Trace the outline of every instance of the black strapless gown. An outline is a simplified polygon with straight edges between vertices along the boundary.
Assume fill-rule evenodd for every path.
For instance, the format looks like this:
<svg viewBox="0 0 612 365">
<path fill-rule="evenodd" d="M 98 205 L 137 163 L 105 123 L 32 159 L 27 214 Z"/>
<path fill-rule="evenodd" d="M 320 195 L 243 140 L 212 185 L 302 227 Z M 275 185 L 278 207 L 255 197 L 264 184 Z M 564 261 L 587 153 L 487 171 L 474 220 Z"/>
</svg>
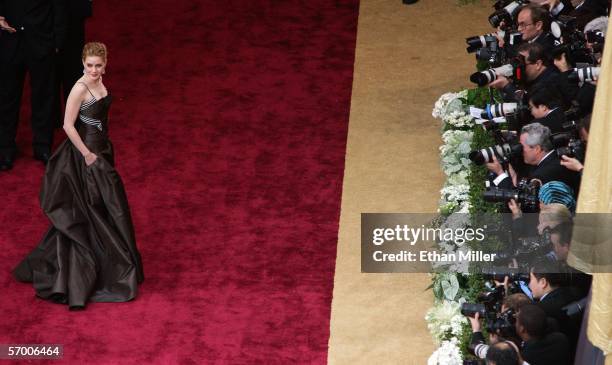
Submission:
<svg viewBox="0 0 612 365">
<path fill-rule="evenodd" d="M 102 121 L 101 129 L 78 120 L 76 127 L 83 141 L 91 151 L 97 155 L 97 160 L 88 167 L 83 157 L 68 139 L 64 141 L 50 159 L 47 165 L 40 194 L 41 207 L 51 222 L 51 226 L 35 249 L 14 269 L 13 274 L 19 281 L 32 282 L 37 296 L 57 302 L 68 304 L 71 309 L 83 308 L 88 301 L 101 302 L 123 302 L 136 298 L 138 286 L 144 279 L 141 258 L 136 246 L 130 211 L 122 181 L 114 167 L 113 146 L 108 138 L 107 119 L 112 98 L 108 96 L 96 101 L 85 109 L 81 109 L 81 115 Z"/>
</svg>

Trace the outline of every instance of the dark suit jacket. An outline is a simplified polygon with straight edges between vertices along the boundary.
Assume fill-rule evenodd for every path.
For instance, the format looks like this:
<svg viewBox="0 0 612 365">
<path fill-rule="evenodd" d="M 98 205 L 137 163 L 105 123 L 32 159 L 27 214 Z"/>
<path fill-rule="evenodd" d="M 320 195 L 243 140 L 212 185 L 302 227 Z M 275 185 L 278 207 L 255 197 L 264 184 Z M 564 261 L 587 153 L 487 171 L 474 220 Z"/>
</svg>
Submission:
<svg viewBox="0 0 612 365">
<path fill-rule="evenodd" d="M 547 127 L 551 130 L 551 134 L 560 133 L 564 131 L 562 127 L 566 120 L 565 115 L 561 108 L 559 107 L 549 113 L 549 114 L 542 118 L 534 119 L 531 123 L 537 122 Z"/>
<path fill-rule="evenodd" d="M 583 30 L 585 25 L 591 20 L 601 16 L 608 16 L 608 10 L 610 7 L 610 0 L 585 0 L 584 3 L 570 13 L 570 16 L 576 17 L 577 21 L 577 26 L 579 30 Z"/>
<path fill-rule="evenodd" d="M 561 82 L 560 77 L 558 71 L 555 66 L 550 66 L 545 69 L 537 78 L 529 82 L 525 85 L 525 89 L 528 95 L 532 90 L 535 90 L 536 88 L 547 87 L 558 89 Z M 519 101 L 521 97 L 518 97 L 516 93 L 519 89 L 517 87 L 514 83 L 508 83 L 502 90 L 503 99 L 510 102 Z"/>
<path fill-rule="evenodd" d="M 561 287 L 554 290 L 544 297 L 545 298 L 536 304 L 546 312 L 547 316 L 554 318 L 561 324 L 567 319 L 567 314 L 561 309 L 566 305 L 575 301 L 579 299 L 576 295 L 574 291 L 567 287 Z"/>
<path fill-rule="evenodd" d="M 553 318 L 557 323 L 559 331 L 563 333 L 567 338 L 570 345 L 570 353 L 575 355 L 575 350 L 578 340 L 582 316 L 579 315 L 571 319 L 563 309 L 561 308 L 582 298 L 577 295 L 576 290 L 568 287 L 560 287 L 550 293 L 541 301 L 536 304 L 545 311 L 548 317 Z"/>
<path fill-rule="evenodd" d="M 18 31 L 12 34 L 3 31 L 0 37 L 0 57 L 11 59 L 17 51 L 20 41 L 30 57 L 41 58 L 53 53 L 56 49 L 62 49 L 66 35 L 66 0 L 0 0 L 0 16 L 5 17 L 7 22 Z"/>
<path fill-rule="evenodd" d="M 67 3 L 69 17 L 73 19 L 82 19 L 87 18 L 92 16 L 92 0 L 68 0 Z"/>
<path fill-rule="evenodd" d="M 554 36 L 550 33 L 549 32 L 545 32 L 540 35 L 540 36 L 536 38 L 535 43 L 537 43 L 544 47 L 546 51 L 546 53 L 550 55 L 555 45 L 555 40 Z"/>
<path fill-rule="evenodd" d="M 537 166 L 533 168 L 529 176 L 530 179 L 539 179 L 544 184 L 551 181 L 559 181 L 563 182 L 573 189 L 575 197 L 577 195 L 580 182 L 580 174 L 569 170 L 560 164 L 560 160 L 555 151 L 553 151 Z M 507 177 L 498 184 L 499 188 L 509 189 L 513 188 L 511 177 Z"/>
<path fill-rule="evenodd" d="M 568 341 L 565 335 L 559 332 L 553 332 L 538 340 L 531 340 L 524 343 L 521 349 L 521 354 L 525 360 L 531 365 L 570 365 L 573 361 L 570 354 Z"/>
<path fill-rule="evenodd" d="M 554 151 L 549 155 L 531 172 L 531 178 L 539 179 L 544 184 L 551 181 L 559 181 L 563 182 L 573 189 L 575 195 L 577 194 L 580 181 L 580 174 L 569 170 L 560 164 L 560 160 L 555 151 Z"/>
</svg>

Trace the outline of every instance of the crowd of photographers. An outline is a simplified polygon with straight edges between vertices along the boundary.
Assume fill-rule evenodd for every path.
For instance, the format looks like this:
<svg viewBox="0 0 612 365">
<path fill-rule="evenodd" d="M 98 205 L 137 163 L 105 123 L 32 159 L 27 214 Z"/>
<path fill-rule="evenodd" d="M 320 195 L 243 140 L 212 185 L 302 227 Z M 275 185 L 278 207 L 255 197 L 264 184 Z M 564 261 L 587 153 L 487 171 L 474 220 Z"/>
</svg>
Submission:
<svg viewBox="0 0 612 365">
<path fill-rule="evenodd" d="M 572 225 L 587 145 L 590 117 L 593 106 L 610 5 L 608 0 L 586 0 L 578 4 L 562 0 L 549 0 L 532 4 L 527 0 L 499 0 L 488 20 L 497 32 L 467 38 L 468 52 L 475 53 L 480 65 L 487 64 L 486 70 L 471 74 L 470 81 L 490 88 L 491 102 L 483 109 L 472 107 L 470 112 L 495 140 L 495 145 L 470 153 L 469 157 L 474 163 L 486 166 L 489 172 L 484 200 L 492 203 L 503 203 L 508 214 L 511 237 L 508 255 L 515 269 L 484 275 L 490 280 L 489 289 L 481 294 L 477 303 L 464 303 L 462 313 L 470 318 L 473 333 L 470 350 L 478 360 L 466 360 L 466 363 L 484 363 L 494 365 L 578 364 L 584 361 L 577 355 L 583 311 L 590 286 L 590 276 L 573 269 L 566 264 L 572 233 Z M 530 260 L 522 260 L 521 254 L 528 256 Z M 483 333 L 483 326 L 488 334 L 488 340 Z"/>
</svg>

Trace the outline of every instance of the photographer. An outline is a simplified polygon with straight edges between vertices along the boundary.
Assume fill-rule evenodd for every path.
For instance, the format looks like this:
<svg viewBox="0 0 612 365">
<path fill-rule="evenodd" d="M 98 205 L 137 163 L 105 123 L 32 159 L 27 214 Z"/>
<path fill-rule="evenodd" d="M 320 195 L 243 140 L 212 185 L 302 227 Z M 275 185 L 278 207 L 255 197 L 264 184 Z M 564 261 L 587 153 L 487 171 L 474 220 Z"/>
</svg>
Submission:
<svg viewBox="0 0 612 365">
<path fill-rule="evenodd" d="M 526 80 L 525 85 L 525 90 L 529 93 L 537 87 L 551 87 L 555 88 L 559 86 L 558 74 L 555 68 L 550 64 L 549 57 L 550 51 L 540 44 L 535 43 L 524 43 L 519 46 L 518 50 L 519 56 L 524 65 L 524 71 Z M 516 93 L 520 90 L 506 77 L 500 75 L 492 82 L 488 86 L 501 90 L 505 101 L 519 101 L 523 96 Z"/>
<path fill-rule="evenodd" d="M 522 365 L 526 364 L 520 355 L 518 347 L 513 343 L 508 341 L 504 341 L 492 345 L 487 353 L 486 360 L 486 365 Z"/>
<path fill-rule="evenodd" d="M 573 212 L 576 206 L 576 201 L 570 188 L 564 183 L 557 181 L 553 181 L 543 185 L 538 192 L 539 208 L 540 212 L 537 217 L 538 222 L 535 222 L 535 215 L 531 214 L 525 217 L 521 209 L 521 205 L 512 199 L 508 202 L 508 206 L 512 214 L 512 233 L 515 238 L 524 238 L 534 236 L 542 237 L 546 228 L 551 228 L 559 224 L 566 222 L 571 222 Z"/>
<path fill-rule="evenodd" d="M 520 142 L 523 148 L 522 151 L 523 159 L 526 164 L 534 167 L 529 176 L 530 179 L 538 179 L 544 184 L 550 181 L 561 181 L 568 185 L 575 193 L 579 185 L 579 177 L 577 173 L 568 170 L 561 165 L 559 158 L 553 149 L 550 140 L 550 129 L 538 123 L 533 123 L 525 126 L 521 129 Z M 496 186 L 507 189 L 511 189 L 514 185 L 513 180 L 503 169 L 500 163 L 494 157 L 493 161 L 486 164 L 487 168 L 498 176 L 492 181 Z"/>
<path fill-rule="evenodd" d="M 531 365 L 571 365 L 571 356 L 568 350 L 568 341 L 565 335 L 559 332 L 548 332 L 547 327 L 547 316 L 543 309 L 533 304 L 529 304 L 521 307 L 516 320 L 516 332 L 523 341 L 520 348 L 522 357 Z"/>
<path fill-rule="evenodd" d="M 561 98 L 555 88 L 541 87 L 533 90 L 529 97 L 529 106 L 531 114 L 535 119 L 531 122 L 537 122 L 549 128 L 552 134 L 563 132 L 563 125 L 566 121 L 565 115 L 561 107 Z"/>
<path fill-rule="evenodd" d="M 537 300 L 537 306 L 544 310 L 547 316 L 555 320 L 555 325 L 561 332 L 565 334 L 569 342 L 571 354 L 574 354 L 579 332 L 580 320 L 572 322 L 563 308 L 567 305 L 580 299 L 579 290 L 568 286 L 570 277 L 568 270 L 565 265 L 543 261 L 535 264 L 530 273 L 530 278 L 529 287 L 532 292 L 534 300 Z"/>
<path fill-rule="evenodd" d="M 482 329 L 480 314 L 476 312 L 473 317 L 469 316 L 468 318 L 472 328 L 472 335 L 470 343 L 470 349 L 475 355 L 481 358 L 485 358 L 487 356 L 489 348 L 482 333 Z M 533 303 L 525 294 L 520 293 L 516 293 L 506 296 L 503 300 L 500 311 L 496 314 L 496 318 L 502 317 L 505 314 L 509 315 L 512 322 L 508 324 L 513 326 L 515 315 L 520 309 L 524 305 Z M 502 333 L 498 330 L 494 332 L 489 332 L 489 343 L 493 345 L 501 341 L 506 340 L 513 341 L 516 345 L 520 344 L 520 340 L 513 329 L 510 333 Z"/>
<path fill-rule="evenodd" d="M 548 32 L 549 26 L 549 14 L 547 9 L 542 6 L 533 3 L 525 6 L 519 10 L 517 18 L 517 29 L 522 35 L 522 41 L 529 43 L 536 43 L 542 45 L 547 52 L 551 50 L 554 45 L 554 37 Z"/>
<path fill-rule="evenodd" d="M 609 12 L 610 4 L 610 0 L 584 0 L 579 3 L 575 8 L 569 15 L 577 18 L 578 28 L 583 29 L 589 22 L 598 17 L 604 16 L 608 16 Z"/>
</svg>

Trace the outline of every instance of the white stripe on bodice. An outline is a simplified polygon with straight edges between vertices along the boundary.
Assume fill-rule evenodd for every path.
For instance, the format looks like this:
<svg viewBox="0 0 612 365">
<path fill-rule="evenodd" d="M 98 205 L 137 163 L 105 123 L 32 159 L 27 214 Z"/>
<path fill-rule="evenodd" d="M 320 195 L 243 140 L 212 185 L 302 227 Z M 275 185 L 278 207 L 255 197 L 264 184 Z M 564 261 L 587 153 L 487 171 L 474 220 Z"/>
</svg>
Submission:
<svg viewBox="0 0 612 365">
<path fill-rule="evenodd" d="M 88 117 L 82 114 L 81 112 L 89 107 L 94 104 L 97 100 L 95 97 L 93 97 L 87 101 L 83 102 L 80 107 L 80 110 L 79 117 L 82 122 L 86 124 L 94 126 L 101 131 L 102 129 L 102 123 L 100 120 Z"/>
</svg>

